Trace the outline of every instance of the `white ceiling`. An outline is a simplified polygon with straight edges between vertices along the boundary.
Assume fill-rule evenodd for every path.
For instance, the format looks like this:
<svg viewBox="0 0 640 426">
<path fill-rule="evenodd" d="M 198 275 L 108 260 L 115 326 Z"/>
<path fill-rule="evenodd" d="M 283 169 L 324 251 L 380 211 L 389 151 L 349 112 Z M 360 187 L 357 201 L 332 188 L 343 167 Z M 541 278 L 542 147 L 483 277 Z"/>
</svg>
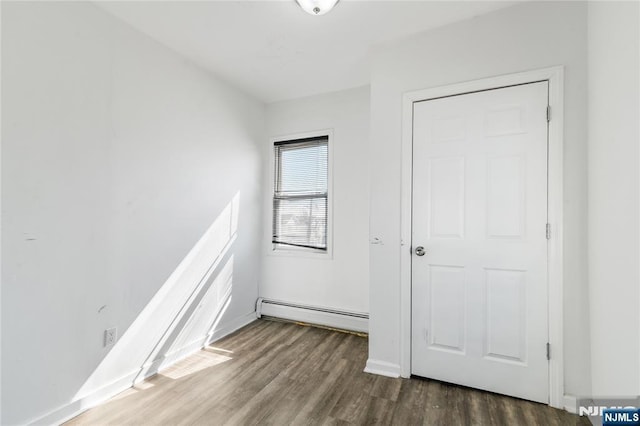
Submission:
<svg viewBox="0 0 640 426">
<path fill-rule="evenodd" d="M 302 11 L 293 0 L 283 1 L 238 1 L 128 1 L 98 2 L 99 6 L 242 90 L 266 102 L 289 99 L 361 86 L 369 83 L 369 63 L 371 50 L 374 46 L 512 5 L 515 1 L 382 1 L 342 0 L 332 12 L 322 16 L 311 16 Z"/>
</svg>

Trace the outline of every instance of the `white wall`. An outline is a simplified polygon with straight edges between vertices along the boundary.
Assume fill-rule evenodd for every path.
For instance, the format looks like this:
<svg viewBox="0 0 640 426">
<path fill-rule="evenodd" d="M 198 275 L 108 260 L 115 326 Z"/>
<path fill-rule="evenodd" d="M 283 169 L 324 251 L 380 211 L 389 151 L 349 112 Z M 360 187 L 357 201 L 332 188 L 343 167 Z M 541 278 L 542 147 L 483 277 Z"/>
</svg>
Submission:
<svg viewBox="0 0 640 426">
<path fill-rule="evenodd" d="M 260 284 L 260 296 L 268 298 L 316 306 L 343 309 L 359 312 L 368 312 L 369 287 L 368 224 L 368 157 L 369 106 L 369 87 L 360 88 L 267 105 L 266 125 L 268 136 L 274 137 L 327 129 L 333 129 L 333 139 L 330 147 L 333 164 L 333 233 L 330 237 L 333 253 L 331 259 L 305 256 L 282 256 L 270 254 L 271 216 L 271 200 L 265 199 L 265 233 L 263 245 L 263 271 Z M 272 193 L 271 143 L 267 142 L 265 148 L 265 173 L 263 189 L 267 195 Z"/>
<path fill-rule="evenodd" d="M 586 63 L 586 4 L 581 2 L 534 2 L 518 5 L 435 30 L 380 49 L 373 63 L 371 87 L 371 205 L 370 234 L 383 240 L 385 245 L 371 245 L 370 262 L 370 360 L 388 364 L 392 368 L 400 363 L 399 333 L 400 327 L 400 255 L 401 143 L 402 94 L 407 91 L 423 89 L 494 76 L 560 65 L 565 65 L 564 195 L 564 278 L 565 392 L 571 394 L 588 394 L 590 389 L 589 331 L 588 324 L 586 225 L 587 188 L 586 153 L 587 84 Z"/>
<path fill-rule="evenodd" d="M 640 395 L 640 345 L 638 333 L 640 321 L 640 248 L 639 171 L 640 69 L 639 65 L 640 45 L 640 8 L 638 2 L 590 2 L 588 10 L 589 72 L 589 175 L 589 273 L 591 320 L 591 349 L 593 394 L 601 396 L 612 395 Z"/>
<path fill-rule="evenodd" d="M 264 133 L 264 106 L 190 64 L 179 56 L 123 24 L 92 4 L 81 2 L 2 2 L 2 256 L 2 424 L 23 424 L 51 414 L 45 421 L 56 421 L 142 375 L 250 319 L 257 295 L 258 267 L 262 201 L 260 197 L 261 152 Z M 117 326 L 120 338 L 115 347 L 103 349 L 103 330 Z"/>
<path fill-rule="evenodd" d="M 2 279 L 2 244 L 0 244 L 0 422 L 2 418 L 2 352 Z M 1 149 L 2 119 L 1 121 L 2 113 L 2 102 L 0 102 L 0 189 L 2 186 L 2 168 Z M 2 205 L 2 200 L 0 195 L 0 243 L 2 240 L 2 231 L 1 220 L 3 212 Z M 2 20 L 2 8 L 0 4 L 0 50 L 1 52 L 2 38 L 1 24 Z M 2 72 L 2 56 L 0 53 L 0 79 Z M 2 98 L 2 86 L 0 81 L 0 101 Z"/>
</svg>

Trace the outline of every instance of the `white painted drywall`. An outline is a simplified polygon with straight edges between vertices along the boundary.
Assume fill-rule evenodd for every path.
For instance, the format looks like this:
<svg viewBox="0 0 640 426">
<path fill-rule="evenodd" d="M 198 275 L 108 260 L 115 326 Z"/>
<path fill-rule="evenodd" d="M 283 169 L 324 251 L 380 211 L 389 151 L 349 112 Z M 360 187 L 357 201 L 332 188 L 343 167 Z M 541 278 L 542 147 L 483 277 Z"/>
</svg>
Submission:
<svg viewBox="0 0 640 426">
<path fill-rule="evenodd" d="M 581 2 L 531 2 L 515 6 L 451 25 L 381 48 L 374 59 L 371 86 L 371 191 L 370 236 L 382 238 L 384 245 L 372 245 L 370 256 L 370 328 L 369 357 L 373 364 L 395 366 L 399 365 L 400 295 L 399 287 L 400 277 L 401 135 L 402 96 L 404 92 L 559 65 L 565 65 L 564 199 L 564 275 L 565 392 L 573 394 L 587 394 L 590 389 L 589 331 L 588 326 L 586 223 L 587 190 L 586 129 L 587 109 L 586 4 Z"/>
<path fill-rule="evenodd" d="M 333 163 L 332 212 L 333 230 L 329 243 L 332 247 L 332 258 L 299 255 L 283 256 L 270 254 L 271 216 L 271 199 L 265 199 L 264 208 L 265 215 L 264 236 L 262 245 L 263 265 L 260 286 L 261 297 L 309 305 L 368 313 L 369 258 L 368 251 L 368 142 L 369 120 L 369 86 L 360 88 L 267 105 L 266 122 L 267 132 L 270 137 L 283 136 L 319 130 L 331 129 L 333 137 L 330 148 Z M 271 142 L 266 140 L 264 153 L 265 169 L 263 189 L 266 195 L 272 193 Z"/>
<path fill-rule="evenodd" d="M 55 410 L 83 408 L 81 401 L 120 379 L 136 377 L 204 342 L 209 334 L 242 320 L 253 312 L 257 291 L 262 200 L 260 194 L 261 152 L 264 139 L 264 105 L 241 93 L 87 2 L 2 2 L 2 263 L 2 424 L 24 424 L 54 411 L 47 421 L 56 421 Z M 103 330 L 117 326 L 120 339 L 113 348 L 103 348 Z M 230 303 L 224 291 L 230 286 Z M 215 325 L 218 310 L 222 316 Z"/>
<path fill-rule="evenodd" d="M 590 2 L 588 9 L 588 33 L 589 145 L 588 156 L 589 208 L 588 212 L 590 305 L 591 309 L 591 349 L 593 394 L 599 396 L 640 395 L 640 345 L 638 332 L 640 320 L 640 275 L 639 178 L 640 66 L 640 8 L 638 2 Z"/>
<path fill-rule="evenodd" d="M 2 418 L 2 367 L 1 369 L 2 363 L 2 295 L 2 244 L 0 244 L 0 421 Z M 2 102 L 0 101 L 0 190 L 2 187 L 2 162 L 1 158 L 2 122 L 1 118 L 2 116 Z M 2 208 L 2 198 L 0 195 L 0 243 L 2 240 L 2 228 L 1 224 L 3 211 Z M 2 8 L 0 4 L 0 47 L 2 44 L 2 33 L 1 29 L 2 15 Z M 0 50 L 0 78 L 1 80 L 2 68 L 2 61 L 1 48 Z M 2 86 L 0 83 L 0 100 L 2 99 Z"/>
<path fill-rule="evenodd" d="M 114 1 L 101 1 L 100 6 L 149 35 L 267 102 L 285 100 L 347 89 L 368 84 L 369 74 L 368 54 L 371 45 L 395 39 L 511 5 L 515 1 L 342 1 L 332 12 L 321 18 L 307 14 L 292 0 L 270 1 Z"/>
</svg>

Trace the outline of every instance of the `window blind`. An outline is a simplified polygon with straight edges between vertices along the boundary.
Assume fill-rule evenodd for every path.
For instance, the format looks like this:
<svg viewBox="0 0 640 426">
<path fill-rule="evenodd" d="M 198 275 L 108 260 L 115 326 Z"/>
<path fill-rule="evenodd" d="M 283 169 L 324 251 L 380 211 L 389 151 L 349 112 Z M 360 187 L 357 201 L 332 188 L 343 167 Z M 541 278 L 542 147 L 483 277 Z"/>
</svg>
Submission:
<svg viewBox="0 0 640 426">
<path fill-rule="evenodd" d="M 279 142 L 274 143 L 275 157 L 275 183 L 273 205 L 273 237 L 271 241 L 275 244 L 309 248 L 327 251 L 328 170 L 328 136 L 317 137 Z"/>
</svg>

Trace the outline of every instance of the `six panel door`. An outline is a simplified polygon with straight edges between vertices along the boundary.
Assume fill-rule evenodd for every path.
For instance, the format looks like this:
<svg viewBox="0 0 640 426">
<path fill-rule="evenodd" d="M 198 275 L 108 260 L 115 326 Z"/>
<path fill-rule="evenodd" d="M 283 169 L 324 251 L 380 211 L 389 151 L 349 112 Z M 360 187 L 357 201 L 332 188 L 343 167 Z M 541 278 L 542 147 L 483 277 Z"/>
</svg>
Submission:
<svg viewBox="0 0 640 426">
<path fill-rule="evenodd" d="M 548 85 L 546 81 L 414 103 L 412 246 L 424 246 L 426 255 L 412 255 L 412 374 L 541 402 L 548 403 L 547 316 L 547 242 L 545 232 L 547 220 L 547 125 Z"/>
</svg>

